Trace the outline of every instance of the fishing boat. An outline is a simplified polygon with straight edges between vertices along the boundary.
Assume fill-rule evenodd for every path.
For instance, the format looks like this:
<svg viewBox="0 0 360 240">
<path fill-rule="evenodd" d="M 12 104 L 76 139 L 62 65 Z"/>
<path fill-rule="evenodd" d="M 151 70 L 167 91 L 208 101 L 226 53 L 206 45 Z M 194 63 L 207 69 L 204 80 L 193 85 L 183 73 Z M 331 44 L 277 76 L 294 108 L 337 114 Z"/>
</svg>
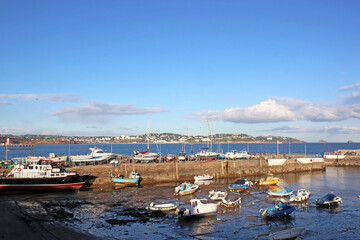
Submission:
<svg viewBox="0 0 360 240">
<path fill-rule="evenodd" d="M 186 144 L 182 143 L 182 147 L 181 151 L 178 156 L 178 160 L 181 161 L 185 161 L 186 159 L 185 145 Z"/>
<path fill-rule="evenodd" d="M 207 174 L 203 174 L 203 175 L 194 176 L 195 181 L 205 181 L 212 180 L 214 177 L 211 175 Z"/>
<path fill-rule="evenodd" d="M 207 148 L 201 148 L 199 153 L 196 153 L 195 156 L 197 159 L 204 160 L 213 160 L 217 158 L 219 154 L 215 152 L 210 151 L 209 148 L 205 147 Z"/>
<path fill-rule="evenodd" d="M 218 191 L 213 190 L 209 191 L 209 196 L 207 197 L 214 201 L 218 201 L 223 199 L 226 196 L 227 192 L 225 191 Z"/>
<path fill-rule="evenodd" d="M 252 182 L 245 179 L 239 179 L 237 180 L 233 183 L 228 185 L 228 187 L 230 190 L 231 191 L 244 191 L 250 189 L 248 188 L 254 184 Z"/>
<path fill-rule="evenodd" d="M 291 202 L 301 202 L 309 200 L 310 196 L 311 196 L 311 192 L 305 189 L 299 189 L 296 194 L 291 195 L 290 199 L 288 200 Z"/>
<path fill-rule="evenodd" d="M 120 173 L 110 173 L 110 177 L 112 180 L 114 184 L 124 184 L 125 186 L 138 185 L 140 184 L 141 177 L 140 176 L 136 171 L 132 171 L 129 176 L 129 178 L 125 178 L 124 176 L 119 174 Z"/>
<path fill-rule="evenodd" d="M 269 174 L 265 180 L 264 178 L 259 180 L 254 184 L 256 184 L 260 186 L 264 186 L 275 185 L 279 182 L 279 178 L 274 177 L 272 174 Z"/>
<path fill-rule="evenodd" d="M 221 204 L 225 206 L 226 207 L 232 207 L 239 206 L 241 203 L 241 198 L 239 193 L 233 192 L 229 192 L 231 193 L 227 193 L 225 197 L 221 200 L 222 202 Z"/>
<path fill-rule="evenodd" d="M 101 149 L 96 147 L 96 146 L 93 148 L 89 148 L 90 152 L 90 153 L 86 155 L 82 155 L 70 156 L 70 161 L 74 163 L 76 165 L 97 164 L 106 163 L 112 159 L 115 158 L 116 155 L 112 153 L 106 153 Z"/>
<path fill-rule="evenodd" d="M 262 216 L 272 218 L 272 217 L 276 217 L 285 216 L 291 214 L 295 209 L 296 208 L 285 201 L 284 200 L 280 200 L 278 204 L 276 204 L 272 207 L 267 208 L 263 209 L 259 209 L 261 210 L 259 211 Z"/>
<path fill-rule="evenodd" d="M 190 208 L 183 208 L 179 209 L 179 208 L 176 210 L 175 215 L 179 216 L 179 218 L 186 218 L 199 217 L 203 217 L 207 215 L 213 215 L 217 213 L 217 211 L 219 204 L 217 203 L 206 203 L 207 199 L 203 199 L 191 199 L 190 202 Z"/>
<path fill-rule="evenodd" d="M 226 153 L 224 157 L 227 159 L 233 159 L 231 160 L 240 159 L 249 159 L 251 156 L 248 152 L 244 150 L 240 151 L 235 150 L 231 150 L 231 151 Z"/>
<path fill-rule="evenodd" d="M 288 196 L 292 194 L 293 192 L 293 190 L 286 187 L 284 188 L 279 188 L 273 189 L 269 189 L 267 192 L 269 196 L 282 197 Z"/>
<path fill-rule="evenodd" d="M 197 189 L 198 191 L 199 186 L 197 184 L 193 184 L 189 182 L 183 182 L 183 183 L 175 188 L 175 193 L 179 195 L 188 195 L 194 193 Z"/>
<path fill-rule="evenodd" d="M 89 178 L 91 176 L 87 174 L 81 175 L 74 173 L 68 173 L 63 169 L 59 167 L 53 167 L 50 160 L 40 160 L 38 161 L 34 161 L 30 163 L 19 163 L 15 165 L 9 173 L 0 177 L 0 190 L 69 190 L 76 190 L 82 188 Z"/>
<path fill-rule="evenodd" d="M 342 204 L 342 198 L 333 194 L 334 193 L 329 193 L 322 197 L 323 198 L 316 199 L 316 206 L 319 207 L 328 207 L 339 206 L 337 205 Z"/>
<path fill-rule="evenodd" d="M 294 227 L 286 225 L 281 225 L 283 226 L 277 226 L 266 232 L 262 234 L 260 234 L 254 239 L 263 240 L 277 240 L 294 239 L 298 237 L 305 229 L 304 227 Z"/>
<path fill-rule="evenodd" d="M 179 203 L 170 203 L 154 204 L 153 202 L 148 206 L 145 208 L 155 212 L 164 212 L 176 210 L 179 205 Z"/>
</svg>

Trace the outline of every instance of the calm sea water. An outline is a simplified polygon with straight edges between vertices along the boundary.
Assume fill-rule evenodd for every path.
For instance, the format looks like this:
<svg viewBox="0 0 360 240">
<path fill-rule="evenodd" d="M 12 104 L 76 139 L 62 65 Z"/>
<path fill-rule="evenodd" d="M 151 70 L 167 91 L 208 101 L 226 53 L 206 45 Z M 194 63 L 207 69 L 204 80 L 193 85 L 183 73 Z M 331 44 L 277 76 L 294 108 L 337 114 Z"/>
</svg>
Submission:
<svg viewBox="0 0 360 240">
<path fill-rule="evenodd" d="M 35 145 L 33 150 L 21 150 L 17 149 L 7 151 L 7 160 L 14 157 L 39 156 L 48 156 L 50 152 L 59 155 L 73 155 L 86 154 L 89 152 L 89 148 L 96 146 L 102 149 L 106 152 L 111 152 L 119 154 L 131 155 L 134 150 L 146 151 L 146 144 L 77 144 L 69 145 L 66 144 L 62 145 Z M 278 145 L 280 153 L 290 154 L 295 153 L 322 154 L 329 151 L 332 152 L 341 149 L 360 149 L 360 143 L 284 143 Z M 217 152 L 226 152 L 232 150 L 246 150 L 252 153 L 277 153 L 277 143 L 251 143 L 249 144 L 243 143 L 241 144 L 213 144 L 212 149 Z M 165 155 L 170 154 L 176 155 L 181 151 L 182 145 L 180 144 L 150 144 L 150 151 L 155 152 L 160 152 Z M 195 153 L 199 152 L 200 148 L 207 147 L 207 144 L 186 144 L 185 149 L 187 154 Z M 2 145 L 0 148 L 0 160 L 6 159 L 6 153 L 5 149 Z"/>
<path fill-rule="evenodd" d="M 191 220 L 180 220 L 173 214 L 155 214 L 144 208 L 152 202 L 179 202 L 184 205 L 189 204 L 189 198 L 203 198 L 208 196 L 208 191 L 214 189 L 226 189 L 228 183 L 235 179 L 217 180 L 208 185 L 201 186 L 201 191 L 196 193 L 191 196 L 175 197 L 173 195 L 176 183 L 147 185 L 137 188 L 127 188 L 103 192 L 97 191 L 83 191 L 72 193 L 51 193 L 16 195 L 9 196 L 15 200 L 23 213 L 31 215 L 34 220 L 53 222 L 57 224 L 62 224 L 80 231 L 91 233 L 101 239 L 242 239 L 253 239 L 256 235 L 266 231 L 273 226 L 286 224 L 296 226 L 302 226 L 306 228 L 305 232 L 301 235 L 301 239 L 360 239 L 360 200 L 358 196 L 360 192 L 360 168 L 338 168 L 328 167 L 326 171 L 307 173 L 295 173 L 277 175 L 281 180 L 279 185 L 297 189 L 306 188 L 312 192 L 312 196 L 309 202 L 301 204 L 294 204 L 296 211 L 288 217 L 271 220 L 266 220 L 259 215 L 259 209 L 272 206 L 277 199 L 269 197 L 265 192 L 266 188 L 253 188 L 247 193 L 242 193 L 242 203 L 240 208 L 230 208 L 220 207 L 217 215 Z M 343 198 L 343 205 L 332 209 L 315 208 L 315 200 L 331 191 Z"/>
</svg>

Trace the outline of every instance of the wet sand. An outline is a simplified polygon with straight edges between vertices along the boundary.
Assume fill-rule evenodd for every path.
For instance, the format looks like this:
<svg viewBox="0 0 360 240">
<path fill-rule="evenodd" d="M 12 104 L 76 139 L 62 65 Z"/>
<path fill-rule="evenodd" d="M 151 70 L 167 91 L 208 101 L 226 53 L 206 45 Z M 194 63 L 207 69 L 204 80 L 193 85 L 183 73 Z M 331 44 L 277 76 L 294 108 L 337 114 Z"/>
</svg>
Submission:
<svg viewBox="0 0 360 240">
<path fill-rule="evenodd" d="M 60 240 L 64 239 L 76 239 L 83 240 L 101 239 L 86 233 L 78 232 L 60 225 L 53 220 L 49 218 L 44 219 L 44 218 L 36 215 L 32 216 L 24 212 L 19 205 L 15 201 L 8 197 L 4 196 L 0 196 L 0 211 L 1 215 L 0 220 L 0 239 L 15 240 L 20 240 L 24 239 L 29 240 L 56 239 Z"/>
</svg>

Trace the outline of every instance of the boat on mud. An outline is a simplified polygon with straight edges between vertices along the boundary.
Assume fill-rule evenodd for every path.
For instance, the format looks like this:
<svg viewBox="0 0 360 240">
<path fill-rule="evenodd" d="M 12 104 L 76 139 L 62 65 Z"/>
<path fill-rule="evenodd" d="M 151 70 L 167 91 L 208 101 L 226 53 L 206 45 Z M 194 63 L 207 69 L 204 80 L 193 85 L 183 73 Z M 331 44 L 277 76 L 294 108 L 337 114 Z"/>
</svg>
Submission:
<svg viewBox="0 0 360 240">
<path fill-rule="evenodd" d="M 305 229 L 304 227 L 294 227 L 286 225 L 281 225 L 283 226 L 277 226 L 262 234 L 260 234 L 254 239 L 261 240 L 277 240 L 294 239 L 298 237 Z"/>
<path fill-rule="evenodd" d="M 132 171 L 129 176 L 130 177 L 126 178 L 118 173 L 114 173 L 110 172 L 110 177 L 112 180 L 114 184 L 123 184 L 126 186 L 138 185 L 137 186 L 140 184 L 141 178 L 139 174 L 135 171 Z"/>
<path fill-rule="evenodd" d="M 293 190 L 286 187 L 283 188 L 269 189 L 267 192 L 269 196 L 281 197 L 290 196 L 293 192 Z"/>
<path fill-rule="evenodd" d="M 263 186 L 276 185 L 279 181 L 280 179 L 276 177 L 275 177 L 271 174 L 270 174 L 265 178 L 263 178 L 255 182 L 256 185 Z"/>
<path fill-rule="evenodd" d="M 231 191 L 245 191 L 249 189 L 249 187 L 253 185 L 253 183 L 252 182 L 245 179 L 239 179 L 237 180 L 233 183 L 228 185 L 228 187 L 230 190 Z"/>
<path fill-rule="evenodd" d="M 310 196 L 311 196 L 311 192 L 309 190 L 303 189 L 299 189 L 296 194 L 292 194 L 290 197 L 289 201 L 292 202 L 303 202 L 309 200 Z"/>
<path fill-rule="evenodd" d="M 175 188 L 175 193 L 179 195 L 188 195 L 193 193 L 200 188 L 199 187 L 197 184 L 193 184 L 189 182 L 183 182 L 183 183 Z"/>
<path fill-rule="evenodd" d="M 239 206 L 241 203 L 241 198 L 239 193 L 233 192 L 229 192 L 231 193 L 227 193 L 223 199 L 220 201 L 222 201 L 221 204 L 226 207 L 232 207 Z"/>
<path fill-rule="evenodd" d="M 270 218 L 284 216 L 291 214 L 295 209 L 296 208 L 285 201 L 284 200 L 280 200 L 278 204 L 276 204 L 272 207 L 267 208 L 263 209 L 259 209 L 261 210 L 259 211 L 262 216 Z"/>
<path fill-rule="evenodd" d="M 0 190 L 13 190 L 28 191 L 35 190 L 39 191 L 46 190 L 76 190 L 84 187 L 85 183 L 89 180 L 90 176 L 89 174 L 80 175 L 76 173 L 72 173 L 66 172 L 63 168 L 57 167 L 53 167 L 50 160 L 40 160 L 38 161 L 32 161 L 28 163 L 21 163 L 15 164 L 11 171 L 7 174 L 3 173 L 3 176 L 0 176 Z"/>
<path fill-rule="evenodd" d="M 212 190 L 210 191 L 209 192 L 209 196 L 208 196 L 211 200 L 216 201 L 220 201 L 226 196 L 227 192 L 225 191 L 218 191 Z"/>
<path fill-rule="evenodd" d="M 212 215 L 217 214 L 217 210 L 219 205 L 219 203 L 206 203 L 207 199 L 203 199 L 191 199 L 190 202 L 190 208 L 183 208 L 179 209 L 179 208 L 176 210 L 175 215 L 179 216 L 179 218 L 188 218 L 199 217 L 203 217 L 207 215 Z"/>
<path fill-rule="evenodd" d="M 322 197 L 323 198 L 316 199 L 316 206 L 319 207 L 328 207 L 339 206 L 337 205 L 342 204 L 342 198 L 333 194 L 334 193 L 329 193 Z"/>
<path fill-rule="evenodd" d="M 163 212 L 172 211 L 177 209 L 179 205 L 179 203 L 170 203 L 154 204 L 153 202 L 148 206 L 145 208 L 155 212 Z"/>
<path fill-rule="evenodd" d="M 195 181 L 205 181 L 212 180 L 214 177 L 212 175 L 208 174 L 204 174 L 202 175 L 194 176 Z"/>
</svg>

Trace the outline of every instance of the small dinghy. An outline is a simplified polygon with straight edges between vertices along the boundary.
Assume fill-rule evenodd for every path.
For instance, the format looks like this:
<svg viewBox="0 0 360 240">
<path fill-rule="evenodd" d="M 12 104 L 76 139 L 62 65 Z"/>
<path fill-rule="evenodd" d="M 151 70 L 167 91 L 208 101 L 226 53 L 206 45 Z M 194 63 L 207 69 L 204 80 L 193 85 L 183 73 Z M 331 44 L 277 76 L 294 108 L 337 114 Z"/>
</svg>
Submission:
<svg viewBox="0 0 360 240">
<path fill-rule="evenodd" d="M 205 181 L 212 180 L 213 178 L 213 176 L 208 174 L 206 174 L 202 175 L 194 176 L 195 181 Z"/>
<path fill-rule="evenodd" d="M 193 184 L 189 182 L 185 182 L 175 188 L 175 193 L 179 195 L 188 195 L 194 193 L 197 189 L 198 191 L 199 186 L 197 184 Z"/>
<path fill-rule="evenodd" d="M 284 200 L 280 200 L 278 205 L 275 204 L 273 207 L 266 208 L 264 209 L 260 209 L 260 211 L 259 211 L 262 216 L 272 218 L 272 217 L 276 217 L 285 216 L 291 214 L 295 209 L 296 208 L 285 201 Z"/>
<path fill-rule="evenodd" d="M 333 194 L 334 193 L 329 193 L 321 198 L 316 200 L 316 206 L 319 207 L 328 207 L 339 206 L 337 205 L 342 204 L 342 198 Z"/>
<path fill-rule="evenodd" d="M 232 207 L 239 206 L 241 203 L 241 198 L 239 193 L 233 192 L 231 192 L 227 194 L 226 195 L 222 200 L 222 205 L 226 206 L 227 207 Z"/>
<path fill-rule="evenodd" d="M 251 185 L 252 187 L 252 182 L 244 179 L 239 179 L 234 182 L 235 183 L 229 184 L 228 189 L 229 187 L 230 191 L 244 191 L 248 190 Z"/>
<path fill-rule="evenodd" d="M 291 195 L 290 199 L 288 200 L 291 202 L 301 202 L 309 200 L 310 196 L 311 196 L 311 192 L 305 189 L 299 189 L 296 194 Z"/>
<path fill-rule="evenodd" d="M 208 196 L 211 200 L 216 201 L 221 201 L 226 195 L 227 194 L 226 191 L 218 191 L 212 190 L 210 191 L 209 192 L 209 196 Z"/>
<path fill-rule="evenodd" d="M 179 203 L 170 203 L 158 204 L 154 204 L 153 202 L 148 206 L 145 208 L 155 212 L 161 211 L 162 212 L 171 211 L 177 209 L 177 208 L 179 205 Z"/>
<path fill-rule="evenodd" d="M 179 209 L 179 208 L 176 210 L 175 215 L 179 216 L 179 218 L 186 218 L 199 217 L 203 217 L 207 215 L 213 215 L 217 213 L 217 211 L 219 204 L 217 203 L 206 203 L 207 199 L 191 199 L 190 201 L 191 207 L 189 208 L 183 208 Z"/>
<path fill-rule="evenodd" d="M 293 192 L 294 191 L 290 189 L 286 187 L 284 188 L 269 189 L 267 192 L 269 196 L 271 196 L 282 197 L 291 195 Z"/>
<path fill-rule="evenodd" d="M 294 239 L 298 237 L 305 229 L 304 227 L 294 227 L 286 225 L 282 225 L 284 226 L 279 226 L 275 227 L 267 232 L 260 234 L 256 237 L 256 239 L 261 240 L 277 240 Z"/>
</svg>

